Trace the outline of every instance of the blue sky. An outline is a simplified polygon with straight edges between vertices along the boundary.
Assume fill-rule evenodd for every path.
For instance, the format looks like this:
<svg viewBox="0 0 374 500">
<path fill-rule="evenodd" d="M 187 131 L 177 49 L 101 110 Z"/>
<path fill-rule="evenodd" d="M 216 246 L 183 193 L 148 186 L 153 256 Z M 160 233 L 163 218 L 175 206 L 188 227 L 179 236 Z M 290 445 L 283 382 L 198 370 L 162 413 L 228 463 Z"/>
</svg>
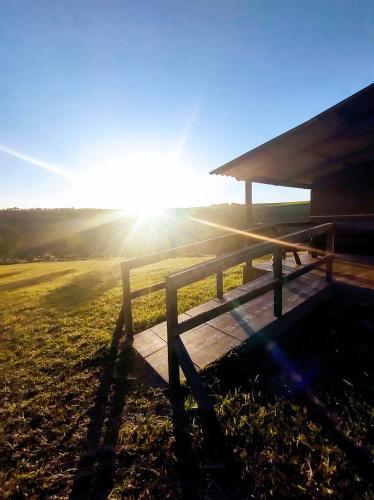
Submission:
<svg viewBox="0 0 374 500">
<path fill-rule="evenodd" d="M 243 201 L 245 186 L 237 181 L 208 175 L 209 171 L 303 121 L 371 83 L 374 75 L 374 1 L 302 1 L 256 0 L 238 1 L 145 1 L 139 2 L 82 0 L 2 1 L 0 5 L 0 207 L 86 206 L 131 208 L 136 205 L 180 206 Z M 308 192 L 261 185 L 254 185 L 254 202 L 308 199 Z"/>
</svg>

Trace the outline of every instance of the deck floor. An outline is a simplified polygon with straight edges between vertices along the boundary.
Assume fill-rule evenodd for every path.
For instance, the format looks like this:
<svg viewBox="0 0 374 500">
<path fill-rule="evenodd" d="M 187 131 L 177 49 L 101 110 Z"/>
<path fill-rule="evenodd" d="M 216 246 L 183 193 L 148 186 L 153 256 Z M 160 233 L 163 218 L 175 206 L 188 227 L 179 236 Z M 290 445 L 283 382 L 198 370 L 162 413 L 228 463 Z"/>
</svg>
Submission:
<svg viewBox="0 0 374 500">
<path fill-rule="evenodd" d="M 187 349 L 194 364 L 198 371 L 215 361 L 252 336 L 279 321 L 273 314 L 273 300 L 274 292 L 271 291 L 263 295 L 185 333 L 181 337 Z M 133 345 L 136 350 L 157 373 L 163 380 L 168 381 L 167 354 L 167 340 L 166 321 L 135 335 Z M 325 277 L 325 273 L 320 269 L 308 273 L 288 283 L 283 286 L 283 316 L 293 310 L 328 287 Z M 350 262 L 339 258 L 334 265 L 334 279 L 347 283 L 374 289 L 374 267 L 371 263 L 365 264 Z M 270 272 L 249 283 L 233 290 L 225 294 L 222 300 L 214 299 L 200 305 L 180 315 L 181 321 L 209 309 L 216 307 L 226 301 L 239 296 L 251 289 L 272 280 L 271 263 L 269 261 L 255 266 Z M 283 271 L 285 275 L 293 271 L 297 267 L 292 258 L 287 258 L 283 263 Z M 303 264 L 307 264 L 313 259 L 305 253 L 301 258 Z"/>
</svg>

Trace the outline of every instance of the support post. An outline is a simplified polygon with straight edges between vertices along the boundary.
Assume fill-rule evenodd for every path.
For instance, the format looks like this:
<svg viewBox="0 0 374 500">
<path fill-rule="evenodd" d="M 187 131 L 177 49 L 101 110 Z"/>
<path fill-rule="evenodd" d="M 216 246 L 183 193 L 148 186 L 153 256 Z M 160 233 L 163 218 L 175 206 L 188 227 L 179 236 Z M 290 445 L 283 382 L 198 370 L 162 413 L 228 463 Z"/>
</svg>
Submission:
<svg viewBox="0 0 374 500">
<path fill-rule="evenodd" d="M 277 284 L 275 285 L 274 292 L 274 316 L 278 318 L 282 317 L 282 252 L 283 254 L 281 246 L 277 246 L 274 251 L 273 260 L 273 264 L 274 280 L 277 280 Z"/>
<path fill-rule="evenodd" d="M 335 227 L 334 225 L 328 233 L 327 238 L 327 251 L 330 255 L 330 257 L 326 264 L 326 280 L 328 281 L 332 281 L 333 275 L 333 259 L 334 249 L 335 231 Z"/>
<path fill-rule="evenodd" d="M 125 334 L 131 336 L 133 335 L 133 326 L 132 315 L 131 298 L 130 275 L 130 270 L 125 261 L 121 264 L 122 284 L 123 291 L 122 308 L 122 313 L 124 320 Z"/>
<path fill-rule="evenodd" d="M 252 225 L 253 221 L 253 215 L 252 194 L 252 182 L 247 180 L 245 182 L 245 223 L 246 227 L 250 227 Z"/>
<path fill-rule="evenodd" d="M 252 182 L 246 179 L 245 184 L 245 227 L 251 227 L 253 223 L 253 216 L 252 193 Z M 252 259 L 248 259 L 250 260 L 246 261 L 243 270 L 243 285 L 251 280 L 251 276 L 253 272 Z M 244 246 L 246 246 L 248 242 L 244 242 Z"/>
<path fill-rule="evenodd" d="M 216 281 L 217 297 L 218 299 L 222 299 L 223 297 L 223 271 L 221 270 L 216 272 Z"/>
<path fill-rule="evenodd" d="M 177 290 L 166 277 L 166 308 L 167 330 L 168 365 L 169 385 L 171 390 L 175 393 L 180 389 L 180 379 L 179 364 L 176 352 L 176 342 L 177 338 L 175 335 L 175 331 L 178 324 L 177 297 Z"/>
</svg>

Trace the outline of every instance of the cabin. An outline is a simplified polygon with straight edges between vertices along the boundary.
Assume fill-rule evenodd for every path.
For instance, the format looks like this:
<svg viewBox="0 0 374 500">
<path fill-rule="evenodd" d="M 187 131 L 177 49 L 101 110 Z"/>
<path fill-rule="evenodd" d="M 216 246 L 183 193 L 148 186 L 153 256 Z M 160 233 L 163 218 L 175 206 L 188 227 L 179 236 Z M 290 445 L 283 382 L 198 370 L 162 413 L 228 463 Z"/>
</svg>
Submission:
<svg viewBox="0 0 374 500">
<path fill-rule="evenodd" d="M 345 286 L 374 291 L 373 227 L 374 223 L 374 84 L 361 91 L 304 123 L 214 170 L 211 174 L 231 176 L 245 183 L 246 217 L 245 226 L 242 230 L 221 226 L 224 233 L 214 238 L 125 261 L 121 264 L 123 291 L 123 300 L 120 318 L 133 347 L 159 377 L 169 384 L 172 394 L 179 393 L 181 381 L 185 380 L 202 411 L 211 411 L 212 407 L 199 374 L 201 370 L 233 350 L 262 345 L 266 349 L 281 335 L 285 333 L 319 302 L 330 299 Z M 311 189 L 310 221 L 254 225 L 252 215 L 252 182 Z M 209 247 L 214 251 L 209 259 L 166 276 L 164 280 L 141 289 L 133 289 L 131 275 L 134 269 L 186 254 L 204 252 Z M 133 335 L 132 300 L 165 289 L 166 321 Z M 179 293 L 181 289 L 215 275 L 216 297 L 179 314 Z M 225 288 L 225 272 L 236 266 L 242 266 L 242 282 L 234 289 Z M 227 250 L 227 242 L 235 242 L 234 248 Z M 220 250 L 223 241 L 225 252 Z"/>
<path fill-rule="evenodd" d="M 245 182 L 246 218 L 247 225 L 252 224 L 252 182 L 311 189 L 310 219 L 312 223 L 332 222 L 336 223 L 336 249 L 355 253 L 372 254 L 374 242 L 374 83 L 367 87 L 302 124 L 255 148 L 211 172 L 211 174 L 230 176 Z"/>
</svg>

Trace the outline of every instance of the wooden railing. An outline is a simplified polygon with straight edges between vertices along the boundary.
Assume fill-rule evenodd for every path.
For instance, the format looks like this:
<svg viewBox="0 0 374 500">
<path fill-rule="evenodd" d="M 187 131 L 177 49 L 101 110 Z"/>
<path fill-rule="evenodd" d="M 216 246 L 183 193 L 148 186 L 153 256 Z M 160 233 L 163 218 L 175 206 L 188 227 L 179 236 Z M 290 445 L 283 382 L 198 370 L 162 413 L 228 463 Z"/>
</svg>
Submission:
<svg viewBox="0 0 374 500">
<path fill-rule="evenodd" d="M 168 352 L 169 384 L 174 390 L 180 386 L 180 377 L 179 368 L 181 367 L 198 403 L 204 405 L 204 401 L 202 385 L 195 368 L 180 337 L 181 334 L 231 310 L 269 291 L 274 289 L 274 317 L 282 317 L 282 288 L 284 283 L 294 279 L 326 263 L 326 278 L 329 282 L 332 278 L 332 272 L 334 245 L 334 224 L 328 223 L 279 237 L 277 240 L 272 239 L 269 243 L 256 244 L 221 256 L 207 262 L 202 263 L 185 270 L 166 277 L 167 336 Z M 239 297 L 224 302 L 216 307 L 181 322 L 178 319 L 178 306 L 177 293 L 179 289 L 217 273 L 223 273 L 224 270 L 242 263 L 269 254 L 273 254 L 273 279 L 268 282 L 250 290 Z M 292 248 L 297 250 L 309 248 L 305 245 L 300 244 L 322 235 L 326 235 L 326 250 L 316 250 L 322 256 L 315 261 L 296 270 L 285 277 L 282 273 L 282 256 L 285 248 Z"/>
<path fill-rule="evenodd" d="M 165 250 L 149 255 L 147 255 L 125 261 L 121 263 L 122 286 L 123 290 L 122 307 L 122 318 L 124 325 L 126 334 L 132 335 L 133 331 L 132 304 L 132 300 L 143 296 L 166 288 L 166 282 L 164 281 L 133 291 L 131 289 L 131 270 L 159 262 L 171 258 L 206 250 L 207 247 L 217 246 L 221 243 L 225 243 L 233 239 L 240 239 L 246 243 L 242 246 L 248 246 L 248 241 L 246 236 L 233 232 L 197 242 Z M 273 232 L 275 236 L 286 233 L 288 227 L 303 226 L 310 223 L 303 221 L 301 222 L 288 222 L 272 224 L 264 224 L 255 226 L 241 231 L 257 234 L 268 234 Z M 216 276 L 216 281 L 217 297 L 222 299 L 223 293 L 223 272 L 217 269 Z M 243 282 L 248 281 L 248 269 L 243 268 Z M 256 241 L 253 238 L 252 242 Z"/>
</svg>

